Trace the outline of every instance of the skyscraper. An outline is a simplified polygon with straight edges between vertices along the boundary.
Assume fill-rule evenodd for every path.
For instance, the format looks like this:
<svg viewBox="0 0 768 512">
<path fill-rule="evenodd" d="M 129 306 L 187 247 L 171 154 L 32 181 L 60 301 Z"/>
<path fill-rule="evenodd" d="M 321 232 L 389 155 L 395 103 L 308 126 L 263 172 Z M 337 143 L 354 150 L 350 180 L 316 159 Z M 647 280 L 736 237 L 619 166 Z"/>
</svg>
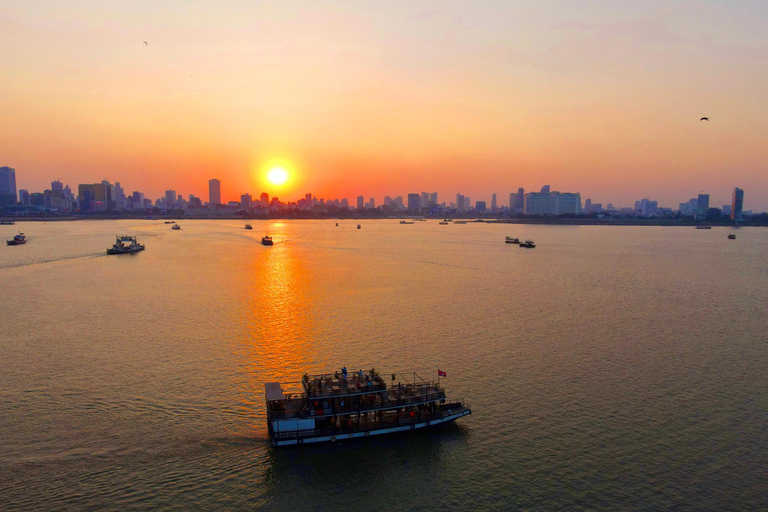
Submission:
<svg viewBox="0 0 768 512">
<path fill-rule="evenodd" d="M 732 220 L 740 219 L 742 215 L 743 207 L 743 203 L 744 193 L 743 189 L 736 187 L 733 192 L 730 216 Z"/>
<path fill-rule="evenodd" d="M 357 197 L 357 209 L 361 209 L 360 210 L 364 208 L 364 201 L 365 203 L 364 196 L 362 196 L 362 195 Z"/>
<path fill-rule="evenodd" d="M 420 202 L 421 196 L 417 193 L 409 193 L 407 199 L 407 209 L 411 211 L 415 211 L 419 210 L 420 206 Z"/>
<path fill-rule="evenodd" d="M 436 206 L 438 202 L 438 196 L 437 192 L 434 192 L 429 194 L 429 206 Z"/>
<path fill-rule="evenodd" d="M 175 190 L 170 189 L 165 191 L 164 198 L 165 208 L 172 208 L 176 206 L 176 194 Z"/>
<path fill-rule="evenodd" d="M 699 194 L 698 196 L 697 203 L 696 214 L 700 216 L 705 216 L 709 207 L 709 194 Z"/>
<path fill-rule="evenodd" d="M 252 196 L 248 193 L 244 193 L 246 194 L 241 195 L 240 201 L 242 210 L 247 210 L 251 209 L 252 205 Z"/>
<path fill-rule="evenodd" d="M 265 207 L 269 206 L 269 195 L 266 193 L 262 193 L 260 196 L 260 201 L 259 199 L 260 206 Z"/>
<path fill-rule="evenodd" d="M 457 193 L 456 196 L 456 209 L 462 211 L 460 210 L 464 210 L 464 195 Z"/>
<path fill-rule="evenodd" d="M 221 187 L 220 180 L 216 179 L 210 179 L 209 182 L 209 204 L 214 205 L 221 205 Z"/>
<path fill-rule="evenodd" d="M 428 207 L 429 201 L 429 194 L 426 192 L 422 192 L 420 195 L 420 208 L 424 208 Z"/>
<path fill-rule="evenodd" d="M 63 193 L 63 185 L 61 181 L 59 180 L 55 180 L 51 182 L 51 191 L 54 192 L 59 192 Z"/>
<path fill-rule="evenodd" d="M 492 195 L 491 206 L 491 210 L 493 211 L 497 210 L 497 197 L 496 193 L 493 193 Z"/>
<path fill-rule="evenodd" d="M 0 168 L 0 207 L 12 205 L 17 202 L 17 194 L 15 174 L 15 169 L 5 166 Z"/>
</svg>

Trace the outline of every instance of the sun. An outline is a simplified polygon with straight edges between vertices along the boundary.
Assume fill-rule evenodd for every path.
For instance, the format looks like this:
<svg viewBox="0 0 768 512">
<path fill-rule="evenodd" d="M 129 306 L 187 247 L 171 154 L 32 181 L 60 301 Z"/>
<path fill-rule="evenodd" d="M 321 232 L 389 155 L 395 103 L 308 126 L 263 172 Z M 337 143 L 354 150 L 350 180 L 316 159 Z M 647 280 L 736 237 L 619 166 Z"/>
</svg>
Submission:
<svg viewBox="0 0 768 512">
<path fill-rule="evenodd" d="M 285 184 L 289 180 L 289 175 L 287 171 L 282 167 L 272 167 L 267 173 L 267 180 L 272 184 L 277 186 Z"/>
</svg>

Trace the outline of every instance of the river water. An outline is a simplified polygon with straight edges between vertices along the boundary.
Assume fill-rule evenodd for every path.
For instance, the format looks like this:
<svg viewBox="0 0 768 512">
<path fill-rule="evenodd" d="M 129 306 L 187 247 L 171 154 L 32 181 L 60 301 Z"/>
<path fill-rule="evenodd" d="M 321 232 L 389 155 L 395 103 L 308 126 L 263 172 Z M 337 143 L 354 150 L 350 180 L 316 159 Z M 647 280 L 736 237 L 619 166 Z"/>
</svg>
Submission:
<svg viewBox="0 0 768 512">
<path fill-rule="evenodd" d="M 768 505 L 768 229 L 718 228 L 492 225 L 481 223 L 442 226 L 433 220 L 404 226 L 393 220 L 334 221 L 251 221 L 255 230 L 246 232 L 241 221 L 181 221 L 177 232 L 159 220 L 32 223 L 1 227 L 6 239 L 22 229 L 30 239 L 26 245 L 0 248 L 0 510 L 364 510 L 759 510 Z M 474 413 L 447 428 L 324 446 L 272 449 L 267 440 L 263 394 L 266 380 L 297 381 L 304 372 L 334 371 L 342 366 L 435 377 L 440 367 L 449 396 L 468 400 Z M 135 255 L 105 256 L 105 249 L 122 233 L 137 235 L 148 249 Z M 536 239 L 535 250 L 502 243 L 505 235 Z M 268 230 L 276 245 L 264 248 L 258 240 Z"/>
</svg>

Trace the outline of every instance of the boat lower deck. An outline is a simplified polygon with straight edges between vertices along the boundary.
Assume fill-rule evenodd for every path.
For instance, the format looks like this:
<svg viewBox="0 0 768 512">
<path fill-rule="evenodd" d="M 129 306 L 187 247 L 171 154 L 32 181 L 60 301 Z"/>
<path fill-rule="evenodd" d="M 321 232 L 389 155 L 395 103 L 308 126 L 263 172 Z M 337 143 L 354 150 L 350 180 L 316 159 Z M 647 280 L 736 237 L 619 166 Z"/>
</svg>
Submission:
<svg viewBox="0 0 768 512">
<path fill-rule="evenodd" d="M 285 432 L 270 431 L 273 446 L 283 446 L 327 442 L 335 442 L 339 440 L 359 438 L 420 429 L 449 424 L 458 418 L 471 414 L 470 408 L 461 403 L 445 405 L 441 410 L 430 412 L 421 412 L 414 414 L 398 414 L 394 411 L 389 411 L 382 413 L 371 412 L 363 413 L 358 417 L 351 417 L 349 422 L 339 426 L 328 425 L 306 430 L 293 430 Z"/>
</svg>

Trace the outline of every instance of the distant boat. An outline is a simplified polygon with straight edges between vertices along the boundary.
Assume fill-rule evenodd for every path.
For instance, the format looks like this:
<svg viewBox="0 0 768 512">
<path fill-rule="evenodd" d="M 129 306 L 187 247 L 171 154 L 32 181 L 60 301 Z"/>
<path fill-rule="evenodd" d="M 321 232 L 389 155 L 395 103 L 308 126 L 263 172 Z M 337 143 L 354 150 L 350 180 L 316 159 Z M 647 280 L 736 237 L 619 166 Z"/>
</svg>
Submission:
<svg viewBox="0 0 768 512">
<path fill-rule="evenodd" d="M 15 225 L 15 221 L 0 221 L 0 225 Z"/>
<path fill-rule="evenodd" d="M 261 241 L 262 245 L 268 246 L 272 246 L 273 245 L 273 241 L 271 237 L 272 236 L 266 235 L 264 236 L 263 236 Z"/>
<path fill-rule="evenodd" d="M 15 236 L 12 240 L 7 240 L 7 244 L 10 245 L 18 245 L 25 244 L 27 240 L 26 239 L 25 235 L 23 233 L 19 232 L 19 234 Z"/>
<path fill-rule="evenodd" d="M 143 251 L 146 247 L 142 244 L 138 244 L 136 236 L 124 235 L 120 235 L 116 237 L 116 241 L 114 245 L 106 251 L 108 255 L 121 254 L 128 254 Z M 128 246 L 123 242 L 131 242 Z"/>
<path fill-rule="evenodd" d="M 244 229 L 251 230 L 253 229 L 251 225 L 250 224 L 246 224 Z"/>
<path fill-rule="evenodd" d="M 407 221 L 403 220 L 399 222 L 401 223 L 399 224 L 415 224 L 415 222 L 413 221 Z"/>
<path fill-rule="evenodd" d="M 338 222 L 335 224 L 337 228 L 339 226 Z"/>
<path fill-rule="evenodd" d="M 172 230 L 179 230 L 181 229 L 180 225 L 176 224 L 175 223 L 172 227 Z"/>
<path fill-rule="evenodd" d="M 467 221 L 454 221 L 454 224 L 467 224 Z"/>
<path fill-rule="evenodd" d="M 729 234 L 727 238 L 732 240 L 736 239 L 736 235 L 734 234 Z"/>
<path fill-rule="evenodd" d="M 357 229 L 361 229 L 361 225 L 359 223 L 357 226 Z"/>
<path fill-rule="evenodd" d="M 700 225 L 696 226 L 696 229 L 704 229 L 708 230 L 711 229 L 711 226 L 703 225 Z"/>
<path fill-rule="evenodd" d="M 440 220 L 439 225 L 447 225 L 450 223 L 446 221 L 441 221 Z"/>
<path fill-rule="evenodd" d="M 518 244 L 520 245 L 518 246 L 525 248 L 535 248 L 536 246 L 533 240 L 527 240 Z"/>
<path fill-rule="evenodd" d="M 519 238 L 515 237 L 507 236 L 505 238 L 505 243 L 514 244 L 520 244 L 520 242 Z"/>
<path fill-rule="evenodd" d="M 175 221 L 165 221 L 165 224 L 175 224 Z"/>
</svg>

